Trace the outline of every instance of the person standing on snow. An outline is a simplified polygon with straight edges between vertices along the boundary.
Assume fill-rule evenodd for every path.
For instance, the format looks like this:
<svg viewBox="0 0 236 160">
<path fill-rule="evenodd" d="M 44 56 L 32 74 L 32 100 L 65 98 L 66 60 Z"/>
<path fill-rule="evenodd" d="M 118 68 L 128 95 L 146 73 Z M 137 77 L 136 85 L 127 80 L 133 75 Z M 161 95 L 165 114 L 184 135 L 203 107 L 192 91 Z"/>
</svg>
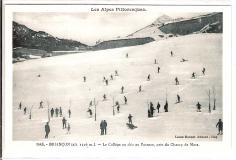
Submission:
<svg viewBox="0 0 236 160">
<path fill-rule="evenodd" d="M 51 112 L 51 117 L 53 117 L 54 113 L 54 109 L 52 108 L 51 107 L 50 114 Z"/>
<path fill-rule="evenodd" d="M 207 70 L 203 67 L 202 72 L 204 76 L 205 74 L 205 70 Z"/>
<path fill-rule="evenodd" d="M 222 136 L 223 132 L 223 123 L 221 119 L 219 119 L 218 124 L 217 122 L 216 127 L 218 127 L 218 131 L 219 131 L 217 135 L 221 134 Z"/>
<path fill-rule="evenodd" d="M 160 72 L 160 67 L 158 65 L 158 75 Z"/>
<path fill-rule="evenodd" d="M 124 101 L 126 105 L 127 103 L 127 98 L 128 97 L 124 96 Z"/>
<path fill-rule="evenodd" d="M 104 135 L 104 126 L 103 119 L 100 124 L 101 135 Z"/>
<path fill-rule="evenodd" d="M 66 117 L 63 117 L 62 122 L 63 125 L 63 129 L 67 128 L 66 125 L 66 121 L 68 121 L 64 118 Z"/>
<path fill-rule="evenodd" d="M 132 117 L 134 117 L 130 114 L 129 113 L 128 119 L 128 123 L 131 124 L 132 124 Z"/>
<path fill-rule="evenodd" d="M 177 93 L 177 103 L 180 103 L 180 97 Z"/>
<path fill-rule="evenodd" d="M 158 101 L 157 106 L 157 110 L 159 114 L 160 105 Z"/>
<path fill-rule="evenodd" d="M 46 135 L 45 133 L 45 139 L 47 139 L 50 132 L 50 128 L 49 123 L 48 121 L 45 126 L 45 131 Z"/>
<path fill-rule="evenodd" d="M 124 92 L 124 86 L 122 86 L 121 89 L 121 94 L 125 93 Z"/>
<path fill-rule="evenodd" d="M 201 104 L 199 102 L 196 104 L 197 108 L 197 112 L 201 112 Z"/>
<path fill-rule="evenodd" d="M 168 102 L 167 100 L 164 106 L 165 113 L 166 112 L 168 112 Z"/>
<path fill-rule="evenodd" d="M 70 109 L 68 110 L 69 118 L 71 117 L 71 110 Z"/>
</svg>

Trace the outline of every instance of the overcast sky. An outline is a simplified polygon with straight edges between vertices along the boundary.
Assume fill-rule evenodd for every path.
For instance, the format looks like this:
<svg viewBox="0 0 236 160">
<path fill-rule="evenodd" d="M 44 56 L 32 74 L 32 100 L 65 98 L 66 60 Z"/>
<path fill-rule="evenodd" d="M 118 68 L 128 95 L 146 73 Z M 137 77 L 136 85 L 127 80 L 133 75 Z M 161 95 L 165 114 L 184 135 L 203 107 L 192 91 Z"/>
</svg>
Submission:
<svg viewBox="0 0 236 160">
<path fill-rule="evenodd" d="M 56 37 L 76 40 L 89 45 L 93 45 L 98 39 L 104 40 L 111 39 L 119 36 L 123 37 L 136 31 L 150 24 L 161 15 L 165 14 L 173 18 L 182 17 L 190 17 L 195 16 L 200 14 L 198 13 L 164 13 L 142 12 L 138 12 L 126 13 L 128 12 L 120 13 L 114 12 L 106 13 L 102 12 L 66 13 L 36 13 L 38 12 L 30 13 L 14 13 L 13 19 L 17 22 L 26 26 L 36 31 L 44 31 Z"/>
</svg>

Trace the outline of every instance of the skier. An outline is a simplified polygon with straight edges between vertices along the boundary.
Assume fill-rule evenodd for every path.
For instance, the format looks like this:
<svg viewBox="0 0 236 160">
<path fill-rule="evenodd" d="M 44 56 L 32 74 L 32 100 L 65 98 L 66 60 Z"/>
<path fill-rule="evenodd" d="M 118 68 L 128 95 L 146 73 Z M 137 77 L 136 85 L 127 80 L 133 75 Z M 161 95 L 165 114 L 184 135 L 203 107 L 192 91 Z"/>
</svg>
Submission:
<svg viewBox="0 0 236 160">
<path fill-rule="evenodd" d="M 158 75 L 160 72 L 160 67 L 158 65 Z"/>
<path fill-rule="evenodd" d="M 148 74 L 147 81 L 150 81 L 150 74 Z"/>
<path fill-rule="evenodd" d="M 90 117 L 92 117 L 92 111 L 89 107 L 87 111 L 88 112 Z"/>
<path fill-rule="evenodd" d="M 179 85 L 179 81 L 177 77 L 175 79 L 176 85 Z"/>
<path fill-rule="evenodd" d="M 126 105 L 127 103 L 127 98 L 128 97 L 124 96 L 124 101 Z"/>
<path fill-rule="evenodd" d="M 153 106 L 153 104 L 154 103 L 150 102 L 150 113 L 151 117 L 153 117 L 154 111 L 155 110 Z"/>
<path fill-rule="evenodd" d="M 112 81 L 113 79 L 113 75 L 111 73 L 110 77 Z"/>
<path fill-rule="evenodd" d="M 192 78 L 196 79 L 194 78 L 196 78 L 195 73 L 194 71 L 192 74 Z"/>
<path fill-rule="evenodd" d="M 59 109 L 57 108 L 55 109 L 56 117 L 58 117 Z"/>
<path fill-rule="evenodd" d="M 103 119 L 100 124 L 101 135 L 104 135 L 104 126 Z"/>
<path fill-rule="evenodd" d="M 50 114 L 51 112 L 51 117 L 53 117 L 54 111 L 53 107 L 52 109 L 51 107 Z"/>
<path fill-rule="evenodd" d="M 27 108 L 25 106 L 24 110 L 24 114 L 26 114 Z"/>
<path fill-rule="evenodd" d="M 118 76 L 118 72 L 119 71 L 115 70 L 115 76 Z"/>
<path fill-rule="evenodd" d="M 22 104 L 20 101 L 19 106 L 20 111 L 21 110 Z"/>
<path fill-rule="evenodd" d="M 105 80 L 106 86 L 108 85 L 108 79 Z"/>
<path fill-rule="evenodd" d="M 83 81 L 86 82 L 86 76 L 83 76 Z"/>
<path fill-rule="evenodd" d="M 68 110 L 69 118 L 71 117 L 71 110 L 70 109 Z"/>
<path fill-rule="evenodd" d="M 124 86 L 122 86 L 121 89 L 121 94 L 123 94 L 124 90 Z"/>
<path fill-rule="evenodd" d="M 49 122 L 47 122 L 45 126 L 45 131 L 46 135 L 45 133 L 45 139 L 47 139 L 49 134 L 50 130 Z"/>
<path fill-rule="evenodd" d="M 126 57 L 127 59 L 129 55 L 127 54 L 129 53 L 126 53 Z"/>
<path fill-rule="evenodd" d="M 139 88 L 139 92 L 141 92 L 142 88 L 141 89 L 142 86 L 140 84 Z"/>
<path fill-rule="evenodd" d="M 160 105 L 159 101 L 157 104 L 157 110 L 159 114 Z"/>
<path fill-rule="evenodd" d="M 177 103 L 180 103 L 180 97 L 177 93 Z"/>
<path fill-rule="evenodd" d="M 117 111 L 119 114 L 120 105 L 118 101 L 116 101 Z"/>
<path fill-rule="evenodd" d="M 63 117 L 62 122 L 63 125 L 63 129 L 67 128 L 66 125 L 66 121 L 68 121 L 64 118 L 66 117 Z"/>
<path fill-rule="evenodd" d="M 43 101 L 40 101 L 40 107 L 38 108 L 43 108 Z"/>
<path fill-rule="evenodd" d="M 202 72 L 204 76 L 205 74 L 205 70 L 207 70 L 203 67 Z"/>
<path fill-rule="evenodd" d="M 219 131 L 217 135 L 221 134 L 222 136 L 223 132 L 223 123 L 221 119 L 219 119 L 218 124 L 217 122 L 216 127 L 218 127 L 218 131 Z"/>
<path fill-rule="evenodd" d="M 168 101 L 166 99 L 166 102 L 164 106 L 165 113 L 166 112 L 168 112 Z"/>
<path fill-rule="evenodd" d="M 103 97 L 103 101 L 107 100 L 106 99 L 106 94 L 104 94 Z"/>
<path fill-rule="evenodd" d="M 67 134 L 70 134 L 70 131 L 71 127 L 69 123 L 67 123 Z"/>
<path fill-rule="evenodd" d="M 197 108 L 197 112 L 201 112 L 201 104 L 199 102 L 196 104 Z"/>
<path fill-rule="evenodd" d="M 133 117 L 130 113 L 128 117 L 129 122 L 127 123 L 132 124 L 132 117 Z"/>
<path fill-rule="evenodd" d="M 171 50 L 171 57 L 173 57 L 173 52 Z"/>
<path fill-rule="evenodd" d="M 107 132 L 107 123 L 105 119 L 103 122 L 104 133 L 106 136 Z"/>
<path fill-rule="evenodd" d="M 62 108 L 60 107 L 59 109 L 60 117 L 62 117 Z"/>
<path fill-rule="evenodd" d="M 180 62 L 182 62 L 189 61 L 183 58 L 182 59 Z"/>
</svg>

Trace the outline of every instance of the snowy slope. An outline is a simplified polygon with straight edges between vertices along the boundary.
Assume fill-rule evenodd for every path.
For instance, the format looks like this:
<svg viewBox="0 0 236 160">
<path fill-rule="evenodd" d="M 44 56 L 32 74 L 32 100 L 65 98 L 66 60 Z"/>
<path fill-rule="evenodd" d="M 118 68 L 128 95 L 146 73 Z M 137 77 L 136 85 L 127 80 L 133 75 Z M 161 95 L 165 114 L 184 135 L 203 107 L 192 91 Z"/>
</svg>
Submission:
<svg viewBox="0 0 236 160">
<path fill-rule="evenodd" d="M 201 135 L 216 135 L 217 133 L 215 126 L 219 118 L 222 118 L 222 34 L 193 34 L 188 36 L 176 37 L 143 45 L 123 48 L 103 50 L 98 51 L 32 60 L 14 64 L 13 122 L 13 140 L 40 140 L 44 139 L 44 126 L 47 119 L 47 100 L 49 103 L 50 107 L 62 107 L 64 116 L 66 117 L 71 125 L 71 134 L 66 134 L 66 131 L 62 129 L 62 117 L 56 118 L 52 118 L 50 122 L 51 131 L 49 135 L 49 140 L 108 140 L 131 139 L 152 140 L 176 140 L 175 135 L 179 136 L 184 135 L 194 136 Z M 208 101 L 207 90 L 212 88 L 214 85 L 216 89 L 216 110 L 208 114 Z M 147 118 L 147 101 L 153 101 L 155 108 L 158 101 L 161 105 L 160 114 L 155 113 L 155 118 Z M 94 117 L 89 118 L 87 111 L 90 102 L 94 97 L 98 101 L 97 110 L 97 121 L 94 121 Z M 99 122 L 105 119 L 108 123 L 108 135 L 104 136 L 100 136 Z M 29 114 L 25 115 L 18 107 L 20 101 L 28 108 L 33 105 L 32 112 L 32 120 L 28 119 Z M 126 127 L 127 120 L 129 112 L 134 116 L 133 123 L 139 127 L 131 131 Z M 120 113 L 113 116 L 112 112 L 113 98 L 121 103 Z M 108 78 L 117 69 L 120 76 L 115 77 L 113 81 L 109 81 L 109 85 L 106 87 L 102 80 L 104 76 Z M 166 89 L 167 89 L 169 105 L 169 113 L 164 113 L 163 107 L 166 96 Z M 196 112 L 196 104 L 198 100 L 203 107 L 202 113 Z M 177 92 L 181 97 L 183 103 L 175 104 Z M 68 118 L 67 111 L 71 103 L 72 118 Z M 42 99 L 44 101 L 45 109 L 39 109 L 39 103 Z M 174 79 L 177 75 L 180 82 L 179 86 L 174 85 Z M 194 80 L 190 79 L 192 72 L 196 72 L 198 77 Z M 124 106 L 123 95 L 128 97 L 128 104 Z M 142 85 L 144 92 L 137 93 L 139 84 Z M 201 70 L 204 66 L 206 69 L 206 75 L 202 77 Z M 125 94 L 120 94 L 120 89 L 122 85 L 125 87 Z M 103 93 L 107 94 L 108 101 L 102 101 Z M 146 81 L 147 74 L 151 74 L 151 81 Z M 182 57 L 190 61 L 183 63 L 180 62 Z M 160 74 L 157 74 L 157 66 L 161 67 Z M 83 76 L 87 76 L 87 82 L 83 83 Z M 171 49 L 174 53 L 174 57 L 170 57 Z M 126 53 L 129 53 L 129 58 L 125 58 Z M 153 64 L 156 57 L 158 64 Z M 218 136 L 217 140 L 221 140 L 222 136 Z M 216 140 L 214 139 L 202 139 L 205 140 Z M 94 105 L 92 109 L 94 113 Z M 37 76 L 39 73 L 41 77 Z"/>
</svg>

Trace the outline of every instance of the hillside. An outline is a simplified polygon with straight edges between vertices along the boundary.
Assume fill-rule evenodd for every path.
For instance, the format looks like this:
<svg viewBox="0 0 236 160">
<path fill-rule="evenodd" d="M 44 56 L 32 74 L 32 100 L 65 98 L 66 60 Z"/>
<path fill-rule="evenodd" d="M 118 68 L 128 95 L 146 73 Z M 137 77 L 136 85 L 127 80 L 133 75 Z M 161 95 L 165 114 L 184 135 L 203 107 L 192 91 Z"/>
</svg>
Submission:
<svg viewBox="0 0 236 160">
<path fill-rule="evenodd" d="M 174 19 L 166 15 L 163 15 L 159 17 L 151 24 L 127 36 L 127 37 L 132 38 L 151 37 L 155 39 L 155 40 L 159 40 L 167 38 L 174 35 L 186 35 L 194 33 L 222 33 L 223 28 L 223 24 L 222 20 L 223 16 L 222 13 L 208 13 L 210 14 L 206 14 L 195 17 L 189 18 L 182 18 L 182 17 Z"/>
<path fill-rule="evenodd" d="M 36 49 L 48 51 L 63 50 L 63 51 L 72 50 L 83 50 L 87 48 L 87 45 L 81 43 L 76 41 L 65 39 L 61 39 L 53 36 L 43 31 L 35 31 L 27 27 L 16 22 L 13 22 L 13 48 L 20 47 L 31 49 Z"/>
<path fill-rule="evenodd" d="M 218 131 L 215 125 L 220 117 L 222 119 L 222 34 L 194 34 L 158 41 L 154 41 L 150 43 L 137 46 L 86 52 L 86 53 L 66 55 L 41 59 L 14 64 L 13 101 L 13 140 L 44 140 L 44 127 L 45 123 L 48 119 L 48 114 L 47 106 L 54 107 L 62 107 L 63 114 L 71 125 L 71 134 L 66 134 L 66 130 L 62 130 L 62 117 L 52 117 L 50 123 L 51 131 L 49 135 L 49 140 L 73 140 L 90 142 L 107 141 L 114 142 L 119 141 L 152 141 L 156 140 L 195 141 L 218 141 L 222 140 L 222 136 L 217 134 Z M 216 110 L 208 111 L 208 101 L 207 90 L 215 86 L 216 100 Z M 154 118 L 147 118 L 147 111 L 148 109 L 147 102 L 153 101 L 155 108 L 158 101 L 161 103 L 160 114 L 155 111 Z M 91 107 L 94 115 L 90 119 L 88 113 L 89 102 L 95 98 L 97 103 L 96 109 L 97 113 L 97 118 L 94 122 L 94 116 L 95 106 Z M 108 134 L 105 136 L 100 136 L 100 121 L 105 119 L 108 123 Z M 176 139 L 175 135 L 202 136 L 216 136 L 217 138 Z M 120 76 L 114 76 L 114 80 L 109 80 L 109 84 L 107 87 L 102 80 L 104 76 L 108 78 L 116 69 Z M 131 130 L 126 125 L 130 112 L 133 116 L 133 122 L 138 128 Z M 115 106 L 115 114 L 113 117 L 113 99 L 121 103 L 120 113 L 117 113 Z M 167 97 L 169 104 L 169 112 L 164 112 L 163 106 Z M 196 105 L 198 101 L 202 104 L 202 112 L 196 112 Z M 27 107 L 27 111 L 26 115 L 18 107 L 21 101 L 23 107 Z M 176 95 L 179 94 L 183 102 L 176 104 Z M 174 85 L 174 79 L 177 75 L 181 85 Z M 72 116 L 70 119 L 67 112 L 70 106 L 72 112 Z M 32 119 L 29 121 L 29 111 L 32 105 Z M 39 110 L 39 103 L 42 99 L 44 108 Z M 207 75 L 203 76 L 201 71 L 205 66 Z M 138 93 L 138 85 L 142 85 L 143 92 Z M 123 98 L 124 95 L 128 98 L 128 102 L 125 106 Z M 179 62 L 183 57 L 189 61 L 183 63 Z M 196 72 L 196 79 L 191 78 L 192 72 Z M 107 94 L 107 100 L 103 101 L 102 95 Z M 160 74 L 157 73 L 157 66 L 161 67 Z M 169 56 L 171 49 L 174 53 L 174 57 Z M 151 76 L 151 81 L 146 80 L 149 73 Z M 83 83 L 83 76 L 87 76 L 87 81 Z M 124 86 L 124 94 L 121 93 L 121 86 Z M 154 64 L 154 59 L 157 59 L 158 64 Z M 129 52 L 129 58 L 124 57 Z"/>
</svg>

